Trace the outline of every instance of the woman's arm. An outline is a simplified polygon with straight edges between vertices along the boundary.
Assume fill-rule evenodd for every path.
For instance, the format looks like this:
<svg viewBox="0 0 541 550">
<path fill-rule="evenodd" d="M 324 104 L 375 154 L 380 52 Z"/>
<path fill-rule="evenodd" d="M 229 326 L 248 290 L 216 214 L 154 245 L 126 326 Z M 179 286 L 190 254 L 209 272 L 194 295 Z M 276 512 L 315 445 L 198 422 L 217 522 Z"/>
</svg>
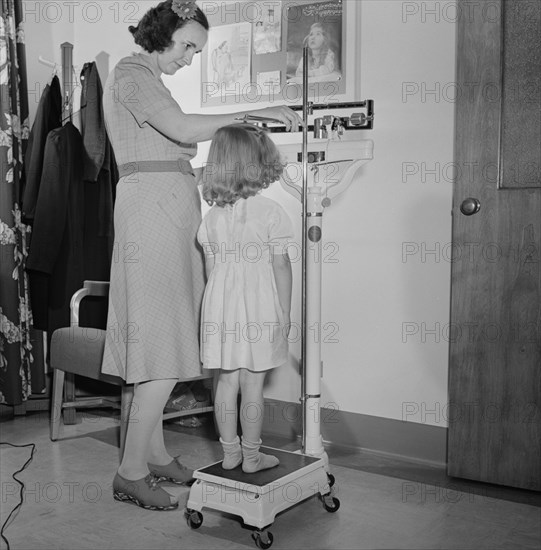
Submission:
<svg viewBox="0 0 541 550">
<path fill-rule="evenodd" d="M 160 112 L 150 118 L 147 122 L 155 129 L 170 139 L 183 143 L 195 143 L 211 139 L 216 131 L 224 126 L 236 123 L 247 114 L 252 114 L 280 120 L 285 124 L 288 130 L 297 131 L 302 124 L 302 120 L 296 112 L 285 106 L 279 106 L 262 109 L 217 115 L 185 114 L 179 109 L 169 109 Z"/>
</svg>

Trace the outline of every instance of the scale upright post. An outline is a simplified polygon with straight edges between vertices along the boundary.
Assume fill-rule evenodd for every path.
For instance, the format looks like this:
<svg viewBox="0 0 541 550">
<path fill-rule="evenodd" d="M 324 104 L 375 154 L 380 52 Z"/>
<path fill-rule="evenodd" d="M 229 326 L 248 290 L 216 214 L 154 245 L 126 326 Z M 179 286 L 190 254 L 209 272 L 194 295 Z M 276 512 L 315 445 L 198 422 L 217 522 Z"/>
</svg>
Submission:
<svg viewBox="0 0 541 550">
<path fill-rule="evenodd" d="M 308 185 L 308 116 L 310 112 L 310 105 L 308 99 L 308 70 L 303 70 L 303 118 L 304 122 L 302 146 L 302 293 L 302 349 L 301 356 L 302 388 L 302 453 L 323 458 L 328 469 L 328 458 L 323 447 L 320 429 L 321 356 L 320 328 L 321 316 L 321 252 L 323 208 L 319 186 L 311 190 Z M 309 47 L 303 49 L 303 67 L 308 68 L 308 55 Z"/>
<path fill-rule="evenodd" d="M 307 256 L 307 234 L 306 230 L 307 220 L 308 170 L 308 116 L 309 112 L 308 97 L 308 47 L 304 47 L 303 52 L 303 120 L 301 157 L 302 163 L 302 189 L 301 193 L 302 213 L 302 243 L 301 247 L 302 253 L 301 299 L 301 329 L 301 387 L 302 431 L 301 451 L 305 452 L 306 437 L 305 439 L 306 415 L 306 393 L 307 387 L 306 383 L 307 365 L 307 340 L 306 336 L 307 326 Z"/>
</svg>

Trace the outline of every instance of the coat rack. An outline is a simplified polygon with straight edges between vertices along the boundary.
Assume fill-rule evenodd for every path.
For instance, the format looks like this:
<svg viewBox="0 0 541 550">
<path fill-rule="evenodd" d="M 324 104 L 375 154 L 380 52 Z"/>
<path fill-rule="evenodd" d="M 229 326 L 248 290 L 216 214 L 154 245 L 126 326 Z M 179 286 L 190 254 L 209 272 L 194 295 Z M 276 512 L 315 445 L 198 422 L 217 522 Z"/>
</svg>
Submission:
<svg viewBox="0 0 541 550">
<path fill-rule="evenodd" d="M 61 71 L 63 98 L 63 106 L 62 121 L 72 121 L 73 107 L 74 79 L 73 54 L 73 44 L 67 42 L 61 43 Z M 57 63 L 49 61 L 41 56 L 39 56 L 38 61 L 44 65 L 48 66 L 54 69 L 55 73 L 58 66 Z"/>
<path fill-rule="evenodd" d="M 62 72 L 64 105 L 62 118 L 63 122 L 68 120 L 71 121 L 73 112 L 73 92 L 74 88 L 73 77 L 73 45 L 68 42 L 61 43 Z"/>
</svg>

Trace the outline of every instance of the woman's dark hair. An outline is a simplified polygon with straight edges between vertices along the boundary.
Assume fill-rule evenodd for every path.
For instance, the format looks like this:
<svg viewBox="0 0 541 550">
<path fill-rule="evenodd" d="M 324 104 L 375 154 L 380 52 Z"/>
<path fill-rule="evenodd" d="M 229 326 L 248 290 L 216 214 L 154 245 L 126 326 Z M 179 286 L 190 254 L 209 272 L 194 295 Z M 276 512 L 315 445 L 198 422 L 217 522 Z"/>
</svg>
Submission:
<svg viewBox="0 0 541 550">
<path fill-rule="evenodd" d="M 130 25 L 129 30 L 132 34 L 136 43 L 149 53 L 155 51 L 162 52 L 172 44 L 172 36 L 175 31 L 183 27 L 190 22 L 198 22 L 204 29 L 208 31 L 210 27 L 207 17 L 200 8 L 196 6 L 194 18 L 186 19 L 180 18 L 172 9 L 172 0 L 167 0 L 162 2 L 155 7 L 149 9 L 141 19 L 136 27 Z"/>
</svg>

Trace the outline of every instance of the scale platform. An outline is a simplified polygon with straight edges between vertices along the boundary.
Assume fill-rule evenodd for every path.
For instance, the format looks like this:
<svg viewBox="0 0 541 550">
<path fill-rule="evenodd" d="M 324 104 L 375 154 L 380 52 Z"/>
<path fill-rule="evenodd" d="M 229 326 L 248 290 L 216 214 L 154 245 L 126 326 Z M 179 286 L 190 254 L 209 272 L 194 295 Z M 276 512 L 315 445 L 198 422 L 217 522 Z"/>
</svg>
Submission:
<svg viewBox="0 0 541 550">
<path fill-rule="evenodd" d="M 323 498 L 331 495 L 332 476 L 327 475 L 325 459 L 310 456 L 296 452 L 285 451 L 269 447 L 260 447 L 263 453 L 275 456 L 280 460 L 280 464 L 273 468 L 253 473 L 243 473 L 241 466 L 231 470 L 223 470 L 220 461 L 193 472 L 195 480 L 191 487 L 187 505 L 186 517 L 191 528 L 199 528 L 203 520 L 201 510 L 208 508 L 240 516 L 246 525 L 254 527 L 258 530 L 256 541 L 258 546 L 268 548 L 270 544 L 263 544 L 259 538 L 263 530 L 272 524 L 277 514 L 316 494 Z M 324 499 L 325 508 L 329 511 L 336 511 L 338 500 L 334 498 L 329 506 Z M 272 536 L 267 532 L 266 537 L 272 543 Z"/>
</svg>

